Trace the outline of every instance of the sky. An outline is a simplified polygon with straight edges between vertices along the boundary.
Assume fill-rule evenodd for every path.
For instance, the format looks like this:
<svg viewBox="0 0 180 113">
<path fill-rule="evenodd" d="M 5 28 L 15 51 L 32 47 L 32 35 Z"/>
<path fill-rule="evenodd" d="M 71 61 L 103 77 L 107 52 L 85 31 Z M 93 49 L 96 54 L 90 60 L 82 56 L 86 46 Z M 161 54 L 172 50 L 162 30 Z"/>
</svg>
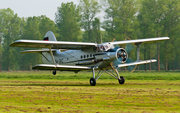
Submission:
<svg viewBox="0 0 180 113">
<path fill-rule="evenodd" d="M 45 15 L 51 19 L 52 20 L 56 19 L 55 18 L 55 14 L 57 11 L 57 7 L 60 7 L 62 2 L 67 3 L 67 2 L 71 2 L 71 1 L 75 3 L 76 4 L 80 3 L 79 2 L 79 0 L 0 0 L 0 9 L 5 9 L 9 8 L 15 12 L 13 13 L 17 13 L 19 17 L 27 17 L 38 16 Z"/>
</svg>

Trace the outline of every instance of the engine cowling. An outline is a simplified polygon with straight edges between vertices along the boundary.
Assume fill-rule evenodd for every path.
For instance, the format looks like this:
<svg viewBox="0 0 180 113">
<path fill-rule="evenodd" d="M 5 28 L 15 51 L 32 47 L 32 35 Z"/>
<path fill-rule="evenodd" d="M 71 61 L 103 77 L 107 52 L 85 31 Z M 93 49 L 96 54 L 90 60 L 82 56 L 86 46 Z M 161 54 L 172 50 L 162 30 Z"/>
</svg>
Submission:
<svg viewBox="0 0 180 113">
<path fill-rule="evenodd" d="M 116 53 L 116 57 L 119 62 L 121 63 L 125 63 L 126 62 L 128 58 L 128 54 L 126 50 L 124 48 L 121 48 L 117 49 Z"/>
</svg>

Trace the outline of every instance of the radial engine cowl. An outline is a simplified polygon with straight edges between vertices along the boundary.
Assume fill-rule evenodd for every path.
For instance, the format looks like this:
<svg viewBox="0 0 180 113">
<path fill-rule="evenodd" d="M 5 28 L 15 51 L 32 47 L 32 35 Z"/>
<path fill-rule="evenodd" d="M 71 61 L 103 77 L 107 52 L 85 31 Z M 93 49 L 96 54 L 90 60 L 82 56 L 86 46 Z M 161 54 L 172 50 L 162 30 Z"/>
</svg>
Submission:
<svg viewBox="0 0 180 113">
<path fill-rule="evenodd" d="M 116 57 L 119 62 L 124 63 L 127 61 L 128 57 L 128 55 L 125 49 L 123 48 L 119 48 L 116 52 Z"/>
</svg>

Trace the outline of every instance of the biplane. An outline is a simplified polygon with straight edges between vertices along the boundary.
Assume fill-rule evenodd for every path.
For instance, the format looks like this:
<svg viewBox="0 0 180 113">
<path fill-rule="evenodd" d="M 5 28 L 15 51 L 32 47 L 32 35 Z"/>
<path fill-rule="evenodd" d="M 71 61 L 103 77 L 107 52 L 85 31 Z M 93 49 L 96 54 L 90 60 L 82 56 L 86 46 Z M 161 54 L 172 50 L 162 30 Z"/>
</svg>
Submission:
<svg viewBox="0 0 180 113">
<path fill-rule="evenodd" d="M 76 42 L 57 41 L 55 36 L 53 32 L 49 31 L 45 34 L 44 40 L 17 40 L 9 46 L 11 47 L 15 47 L 36 48 L 43 48 L 40 50 L 28 50 L 20 52 L 22 53 L 38 53 L 42 55 L 42 60 L 43 64 L 38 64 L 31 68 L 33 69 L 44 70 L 53 70 L 52 72 L 55 76 L 57 70 L 62 71 L 75 71 L 73 72 L 77 73 L 80 71 L 92 71 L 93 76 L 90 80 L 90 84 L 91 86 L 95 86 L 97 81 L 104 72 L 107 73 L 113 77 L 118 80 L 119 84 L 124 84 L 126 79 L 122 76 L 120 76 L 117 69 L 122 67 L 126 67 L 135 65 L 139 65 L 144 64 L 156 62 L 158 60 L 154 59 L 146 60 L 142 61 L 139 59 L 140 49 L 140 45 L 143 44 L 155 43 L 155 42 L 167 40 L 170 38 L 168 37 L 150 38 L 133 40 L 119 41 L 109 42 L 98 44 L 94 43 Z M 127 44 L 135 44 L 137 48 L 137 59 L 135 62 L 127 63 L 128 58 L 128 54 L 126 50 L 127 49 L 122 48 L 121 49 L 121 45 L 125 45 Z M 113 63 L 116 59 L 119 63 Z M 97 70 L 99 71 L 96 75 L 95 72 Z M 119 45 L 120 47 L 116 47 L 115 45 Z"/>
</svg>

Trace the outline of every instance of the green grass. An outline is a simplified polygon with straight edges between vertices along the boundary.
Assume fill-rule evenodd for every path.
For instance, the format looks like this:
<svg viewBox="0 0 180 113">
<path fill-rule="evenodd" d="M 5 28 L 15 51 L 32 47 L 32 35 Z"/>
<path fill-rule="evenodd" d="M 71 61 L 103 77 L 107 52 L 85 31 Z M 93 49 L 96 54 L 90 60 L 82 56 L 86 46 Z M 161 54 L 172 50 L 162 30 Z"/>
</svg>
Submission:
<svg viewBox="0 0 180 113">
<path fill-rule="evenodd" d="M 50 71 L 46 71 L 32 72 L 34 71 L 28 72 L 29 71 L 25 72 L 1 72 L 0 75 L 0 79 L 21 79 L 25 80 L 32 79 L 46 79 L 51 80 L 49 79 L 55 80 L 59 80 L 76 79 L 88 79 L 92 78 L 92 72 L 79 72 L 78 74 L 71 72 L 61 72 L 57 71 L 57 75 L 56 76 L 52 75 L 52 72 Z M 124 76 L 126 79 L 127 80 L 180 80 L 180 72 L 152 72 L 146 71 L 148 72 L 136 72 L 132 73 L 126 72 L 119 72 L 120 76 Z M 107 74 L 105 72 L 101 78 L 104 79 L 115 79 L 110 76 Z"/>
<path fill-rule="evenodd" d="M 180 112 L 180 72 L 136 72 L 131 74 L 126 72 L 119 73 L 127 79 L 124 85 L 119 85 L 118 81 L 107 75 L 102 76 L 97 82 L 97 86 L 93 87 L 89 85 L 89 80 L 92 76 L 92 73 L 88 72 L 81 72 L 77 74 L 69 72 L 58 72 L 57 76 L 53 76 L 50 71 L 44 72 L 0 72 L 0 112 L 6 113 L 13 112 L 54 112 L 93 112 L 98 113 L 111 112 L 118 113 L 116 112 L 125 113 L 151 113 L 158 112 L 162 113 L 167 112 Z"/>
</svg>

